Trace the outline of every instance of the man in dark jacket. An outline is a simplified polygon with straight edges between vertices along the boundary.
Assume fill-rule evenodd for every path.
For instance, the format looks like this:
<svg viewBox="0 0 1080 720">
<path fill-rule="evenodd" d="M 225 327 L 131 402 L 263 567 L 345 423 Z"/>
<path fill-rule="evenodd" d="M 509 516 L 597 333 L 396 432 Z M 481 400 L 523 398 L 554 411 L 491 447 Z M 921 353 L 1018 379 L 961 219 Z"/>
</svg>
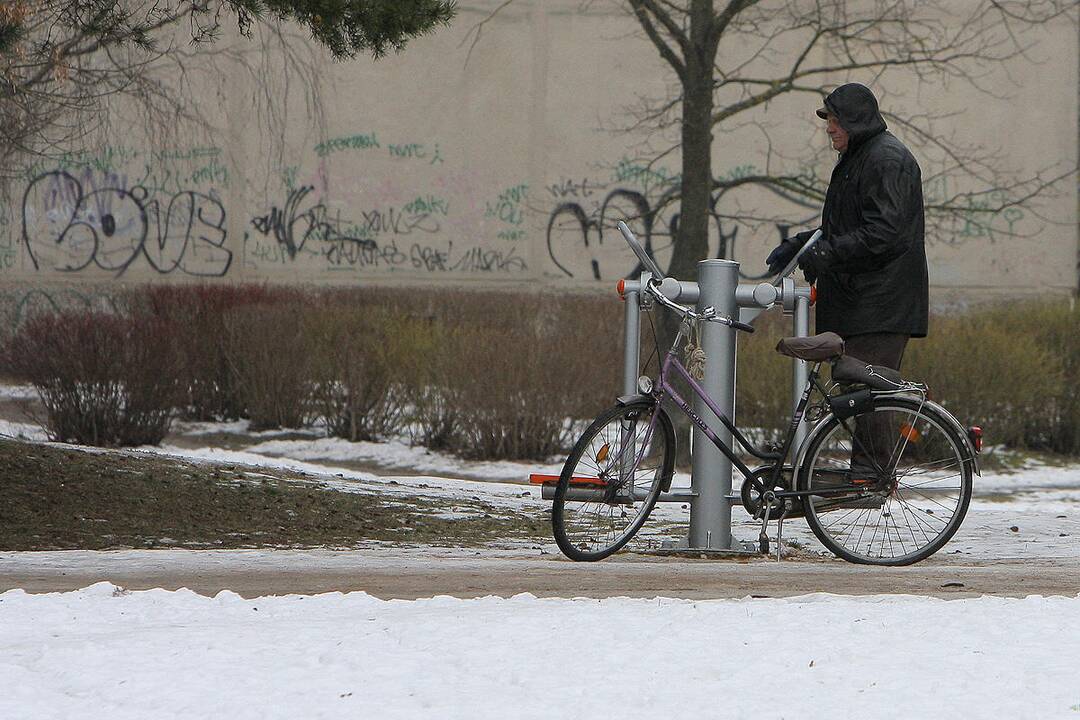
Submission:
<svg viewBox="0 0 1080 720">
<path fill-rule="evenodd" d="M 924 246 L 924 212 L 920 168 L 910 151 L 888 131 L 872 91 L 859 83 L 841 85 L 828 96 L 816 115 L 827 121 L 827 134 L 840 156 L 831 176 L 822 215 L 822 236 L 798 261 L 808 281 L 817 284 L 816 332 L 834 331 L 845 340 L 847 355 L 898 370 L 909 338 L 926 336 L 928 321 L 928 277 Z M 788 263 L 811 235 L 811 230 L 784 241 L 768 258 L 774 272 Z M 869 442 L 867 423 L 860 423 L 857 433 Z"/>
</svg>

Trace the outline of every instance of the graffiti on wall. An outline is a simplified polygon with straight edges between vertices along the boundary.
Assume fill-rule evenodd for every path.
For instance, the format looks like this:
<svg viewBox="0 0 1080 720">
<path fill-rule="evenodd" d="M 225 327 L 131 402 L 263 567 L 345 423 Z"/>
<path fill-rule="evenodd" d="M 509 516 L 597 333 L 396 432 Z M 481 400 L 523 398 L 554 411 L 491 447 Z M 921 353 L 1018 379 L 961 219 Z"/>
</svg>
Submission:
<svg viewBox="0 0 1080 720">
<path fill-rule="evenodd" d="M 65 311 L 91 310 L 105 312 L 119 312 L 117 298 L 107 292 L 69 288 L 30 288 L 0 292 L 0 316 L 6 331 L 12 331 L 18 328 L 27 320 L 39 314 L 50 314 Z"/>
<path fill-rule="evenodd" d="M 678 229 L 679 211 L 677 196 L 679 176 L 661 168 L 647 168 L 624 159 L 616 167 L 609 181 L 584 178 L 561 178 L 547 185 L 546 192 L 553 206 L 546 223 L 546 248 L 556 276 L 588 281 L 636 276 L 644 270 L 615 227 L 618 220 L 626 220 L 633 228 L 644 248 L 663 270 L 670 266 Z M 720 211 L 720 194 L 714 194 L 710 208 L 708 258 L 734 259 L 739 234 L 747 235 L 751 230 Z M 788 235 L 792 226 L 809 221 L 807 206 L 794 203 L 792 223 L 772 223 L 768 241 L 778 241 Z M 725 176 L 736 177 L 757 172 L 753 166 L 740 166 L 729 171 Z M 759 279 L 766 275 L 751 268 L 739 268 L 744 279 Z"/>
<path fill-rule="evenodd" d="M 441 143 L 386 137 L 381 132 L 365 129 L 360 132 L 329 139 L 314 146 L 318 169 L 312 170 L 310 162 L 285 168 L 282 195 L 251 215 L 243 239 L 243 266 L 245 271 L 274 274 L 286 268 L 293 272 L 427 275 L 432 274 L 484 275 L 525 273 L 530 268 L 521 247 L 529 241 L 528 186 L 524 182 L 503 186 L 493 192 L 475 177 L 458 169 L 445 170 L 446 159 Z M 392 169 L 402 162 L 413 168 L 404 174 Z M 363 158 L 365 172 L 356 172 L 356 158 Z"/>
<path fill-rule="evenodd" d="M 494 180 L 488 172 L 470 168 L 434 138 L 393 137 L 378 129 L 361 128 L 357 132 L 327 139 L 279 170 L 283 189 L 265 200 L 248 197 L 244 207 L 233 210 L 234 236 L 229 243 L 228 214 L 220 189 L 229 187 L 230 175 L 220 148 L 199 146 L 140 150 L 109 145 L 96 152 L 73 152 L 31 166 L 13 206 L 0 209 L 0 272 L 101 276 L 168 275 L 214 278 L 237 274 L 285 281 L 323 276 L 512 276 L 538 271 L 552 279 L 586 283 L 637 275 L 641 267 L 614 227 L 618 220 L 630 220 L 647 250 L 663 269 L 670 266 L 679 224 L 678 173 L 623 158 L 606 173 L 556 177 L 541 184 L 516 181 L 513 173 Z M 813 223 L 820 208 L 784 198 L 785 205 L 770 205 L 768 217 L 785 207 L 791 223 L 743 220 L 747 216 L 716 194 L 710 207 L 708 257 L 740 260 L 744 279 L 761 278 L 766 250 L 795 227 Z M 1018 235 L 1025 213 L 1014 206 L 992 213 L 1009 199 L 1001 194 L 968 198 L 969 209 L 955 215 L 943 232 L 927 232 L 927 244 L 959 245 L 973 240 L 991 242 Z M 927 183 L 928 203 L 957 195 L 948 180 Z M 759 172 L 752 164 L 729 168 L 721 177 L 736 178 Z"/>
<path fill-rule="evenodd" d="M 1021 208 L 1008 205 L 1016 200 L 1003 190 L 974 196 L 963 196 L 958 209 L 950 215 L 939 232 L 927 232 L 926 237 L 927 246 L 942 244 L 956 246 L 978 239 L 994 242 L 1019 235 L 1018 224 L 1025 219 L 1026 213 Z M 954 180 L 946 176 L 939 176 L 924 184 L 924 199 L 927 204 L 950 202 L 955 203 L 960 194 Z"/>
<path fill-rule="evenodd" d="M 216 196 L 194 190 L 180 190 L 168 195 L 140 183 L 130 184 L 124 175 L 87 169 L 77 175 L 64 170 L 55 170 L 33 177 L 23 194 L 21 235 L 29 262 L 35 270 L 77 273 L 92 267 L 122 275 L 136 262 L 144 261 L 161 275 L 176 272 L 194 276 L 217 277 L 225 275 L 232 261 L 232 252 L 226 248 L 225 208 Z"/>
<path fill-rule="evenodd" d="M 252 218 L 250 231 L 245 236 L 245 266 L 266 268 L 275 265 L 290 265 L 300 260 L 315 260 L 321 269 L 331 272 L 363 270 L 407 271 L 425 273 L 505 273 L 526 271 L 528 265 L 515 248 L 486 248 L 450 239 L 441 240 L 431 237 L 441 233 L 444 221 L 451 215 L 451 203 L 447 198 L 430 193 L 416 195 L 401 203 L 357 211 L 353 218 L 341 209 L 331 210 L 326 202 L 316 197 L 314 185 L 304 185 L 288 192 L 284 203 Z"/>
</svg>

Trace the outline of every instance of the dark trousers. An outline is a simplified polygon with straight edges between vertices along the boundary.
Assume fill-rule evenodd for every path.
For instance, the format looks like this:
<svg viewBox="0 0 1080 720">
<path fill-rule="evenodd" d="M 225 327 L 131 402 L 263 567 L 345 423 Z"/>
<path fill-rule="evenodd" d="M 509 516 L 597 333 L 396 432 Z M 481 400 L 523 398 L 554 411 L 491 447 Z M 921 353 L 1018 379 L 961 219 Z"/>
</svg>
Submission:
<svg viewBox="0 0 1080 720">
<path fill-rule="evenodd" d="M 871 413 L 865 416 L 856 416 L 851 466 L 856 473 L 863 472 L 872 473 L 877 468 L 888 471 L 895 442 L 894 429 L 885 413 Z M 905 334 L 887 333 L 868 333 L 845 338 L 845 354 L 871 364 L 880 365 L 899 370 L 909 337 Z"/>
</svg>

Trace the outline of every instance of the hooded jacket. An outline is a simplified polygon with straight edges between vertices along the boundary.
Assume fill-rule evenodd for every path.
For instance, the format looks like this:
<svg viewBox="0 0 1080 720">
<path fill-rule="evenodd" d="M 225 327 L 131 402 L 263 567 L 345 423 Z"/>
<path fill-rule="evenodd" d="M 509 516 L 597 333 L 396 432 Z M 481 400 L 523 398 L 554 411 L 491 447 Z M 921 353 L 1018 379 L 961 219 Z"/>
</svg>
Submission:
<svg viewBox="0 0 1080 720">
<path fill-rule="evenodd" d="M 838 87 L 826 98 L 824 110 L 834 114 L 850 139 L 832 174 L 822 214 L 822 236 L 814 253 L 818 295 L 816 318 L 816 332 L 832 331 L 844 337 L 877 332 L 897 333 L 925 337 L 928 323 L 928 276 L 924 245 L 924 213 L 920 167 L 908 149 L 888 131 L 871 90 L 855 82 Z"/>
</svg>

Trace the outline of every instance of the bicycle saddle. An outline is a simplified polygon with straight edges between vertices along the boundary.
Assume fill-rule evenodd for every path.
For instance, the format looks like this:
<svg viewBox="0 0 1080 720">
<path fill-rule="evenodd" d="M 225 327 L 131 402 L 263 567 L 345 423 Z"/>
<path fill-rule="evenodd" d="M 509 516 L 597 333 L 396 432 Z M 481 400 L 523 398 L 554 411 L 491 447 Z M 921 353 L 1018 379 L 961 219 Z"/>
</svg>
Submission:
<svg viewBox="0 0 1080 720">
<path fill-rule="evenodd" d="M 781 339 L 775 349 L 783 355 L 809 361 L 833 361 L 832 380 L 842 384 L 861 384 L 877 390 L 897 390 L 908 386 L 897 371 L 887 367 L 872 364 L 844 354 L 846 345 L 840 336 L 831 331 L 808 337 L 789 337 Z"/>
<path fill-rule="evenodd" d="M 843 339 L 835 333 L 827 332 L 807 337 L 790 337 L 782 338 L 776 347 L 777 351 L 783 355 L 804 360 L 813 361 L 835 360 L 843 355 L 845 345 Z"/>
</svg>

